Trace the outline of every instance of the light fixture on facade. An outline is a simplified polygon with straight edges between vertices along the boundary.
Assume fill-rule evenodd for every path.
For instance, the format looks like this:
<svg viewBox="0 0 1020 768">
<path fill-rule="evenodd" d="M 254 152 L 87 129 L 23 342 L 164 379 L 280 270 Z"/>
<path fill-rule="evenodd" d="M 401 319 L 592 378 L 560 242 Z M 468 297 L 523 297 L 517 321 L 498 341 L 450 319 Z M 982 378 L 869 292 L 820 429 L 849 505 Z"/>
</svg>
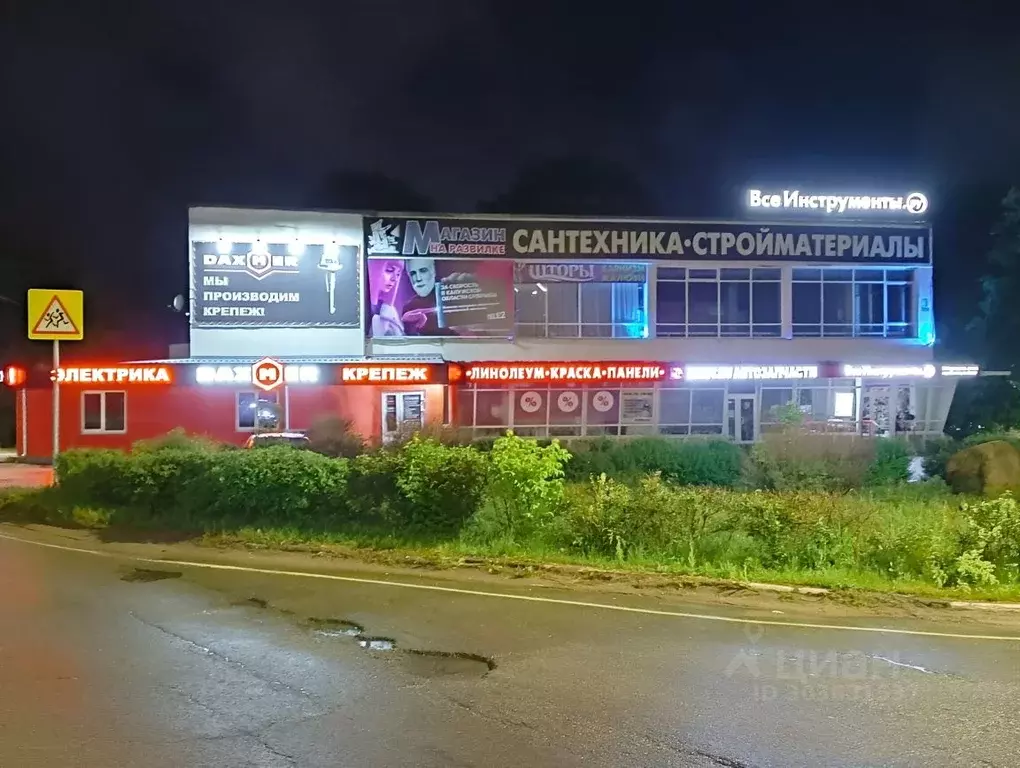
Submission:
<svg viewBox="0 0 1020 768">
<path fill-rule="evenodd" d="M 232 250 L 232 242 L 224 238 L 225 237 L 220 237 L 217 242 L 217 247 L 218 253 L 223 254 L 229 254 Z"/>
<path fill-rule="evenodd" d="M 967 364 L 962 365 L 958 364 L 947 364 L 941 366 L 940 370 L 941 376 L 958 377 L 972 377 L 979 375 L 979 366 Z"/>
<path fill-rule="evenodd" d="M 288 251 L 291 255 L 298 256 L 302 255 L 305 250 L 305 244 L 299 239 L 296 238 L 288 244 Z"/>
<path fill-rule="evenodd" d="M 868 365 L 846 364 L 842 368 L 843 376 L 857 378 L 895 378 L 904 377 L 908 378 L 915 377 L 929 379 L 935 376 L 937 371 L 933 364 L 915 365 Z"/>
</svg>

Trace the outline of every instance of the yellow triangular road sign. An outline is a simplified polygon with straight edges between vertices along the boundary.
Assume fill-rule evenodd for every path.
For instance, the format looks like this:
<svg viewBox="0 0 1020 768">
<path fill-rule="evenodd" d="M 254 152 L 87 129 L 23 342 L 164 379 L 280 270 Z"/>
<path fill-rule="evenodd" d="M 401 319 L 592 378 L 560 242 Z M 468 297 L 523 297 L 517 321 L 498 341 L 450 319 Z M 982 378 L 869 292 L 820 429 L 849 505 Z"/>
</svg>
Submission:
<svg viewBox="0 0 1020 768">
<path fill-rule="evenodd" d="M 29 326 L 28 338 L 35 340 L 79 340 L 83 338 L 83 295 L 81 291 L 31 289 L 28 296 Z"/>
</svg>

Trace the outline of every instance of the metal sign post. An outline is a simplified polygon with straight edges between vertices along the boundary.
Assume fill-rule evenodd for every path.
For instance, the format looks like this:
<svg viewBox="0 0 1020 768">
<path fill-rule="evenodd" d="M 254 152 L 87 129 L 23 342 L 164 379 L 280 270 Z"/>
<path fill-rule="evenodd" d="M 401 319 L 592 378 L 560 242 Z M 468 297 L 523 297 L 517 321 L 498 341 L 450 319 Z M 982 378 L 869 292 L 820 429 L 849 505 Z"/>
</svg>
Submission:
<svg viewBox="0 0 1020 768">
<path fill-rule="evenodd" d="M 54 374 L 52 386 L 52 457 L 54 468 L 59 454 L 60 438 L 60 388 L 59 377 Z M 60 366 L 60 341 L 54 338 L 53 343 L 53 371 L 56 372 Z"/>
<path fill-rule="evenodd" d="M 60 367 L 60 340 L 82 340 L 84 335 L 83 292 L 78 290 L 44 289 L 29 289 L 27 298 L 28 320 L 28 338 L 32 340 L 53 341 L 52 383 L 52 458 L 55 465 L 60 450 L 60 388 L 58 372 Z"/>
</svg>

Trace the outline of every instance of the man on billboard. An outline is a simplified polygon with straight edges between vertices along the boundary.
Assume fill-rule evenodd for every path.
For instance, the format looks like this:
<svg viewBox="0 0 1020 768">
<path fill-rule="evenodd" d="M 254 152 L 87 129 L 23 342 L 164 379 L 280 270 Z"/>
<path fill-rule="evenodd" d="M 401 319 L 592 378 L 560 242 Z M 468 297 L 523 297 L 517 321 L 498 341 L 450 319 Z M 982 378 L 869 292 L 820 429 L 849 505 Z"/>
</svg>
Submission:
<svg viewBox="0 0 1020 768">
<path fill-rule="evenodd" d="M 425 336 L 446 335 L 452 333 L 440 327 L 440 313 L 439 296 L 437 291 L 436 268 L 435 260 L 430 258 L 408 258 L 405 263 L 410 283 L 415 294 L 403 307 L 402 321 L 408 334 Z"/>
<path fill-rule="evenodd" d="M 397 336 L 424 337 L 465 336 L 487 336 L 506 337 L 512 333 L 513 313 L 513 262 L 509 260 L 481 260 L 477 261 L 414 256 L 406 259 L 369 259 L 367 267 L 370 302 L 369 329 L 373 337 Z"/>
</svg>

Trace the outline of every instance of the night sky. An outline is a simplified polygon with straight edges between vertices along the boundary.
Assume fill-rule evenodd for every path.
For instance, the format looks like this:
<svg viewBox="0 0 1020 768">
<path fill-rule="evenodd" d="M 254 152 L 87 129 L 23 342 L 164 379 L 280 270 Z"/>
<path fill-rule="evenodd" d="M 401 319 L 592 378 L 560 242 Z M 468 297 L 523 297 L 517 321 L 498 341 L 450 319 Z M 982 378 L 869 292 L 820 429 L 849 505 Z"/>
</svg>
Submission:
<svg viewBox="0 0 1020 768">
<path fill-rule="evenodd" d="M 749 183 L 823 188 L 874 186 L 876 193 L 926 189 L 934 205 L 939 311 L 944 321 L 973 314 L 985 237 L 1001 197 L 1020 175 L 1020 19 L 1005 17 L 1009 4 L 973 3 L 987 12 L 938 12 L 963 3 L 604 3 L 485 0 L 282 2 L 151 1 L 87 3 L 7 0 L 0 11 L 0 98 L 3 105 L 0 187 L 0 293 L 20 300 L 30 284 L 85 288 L 91 344 L 135 354 L 164 354 L 166 342 L 186 339 L 185 320 L 165 308 L 175 293 L 186 293 L 188 204 L 337 207 L 351 204 L 323 186 L 332 172 L 384 174 L 409 184 L 441 211 L 474 210 L 506 190 L 522 168 L 549 158 L 580 154 L 617 163 L 647 191 L 646 213 L 671 216 L 730 216 L 739 210 L 740 192 Z M 25 333 L 22 311 L 0 302 L 0 352 Z"/>
</svg>

